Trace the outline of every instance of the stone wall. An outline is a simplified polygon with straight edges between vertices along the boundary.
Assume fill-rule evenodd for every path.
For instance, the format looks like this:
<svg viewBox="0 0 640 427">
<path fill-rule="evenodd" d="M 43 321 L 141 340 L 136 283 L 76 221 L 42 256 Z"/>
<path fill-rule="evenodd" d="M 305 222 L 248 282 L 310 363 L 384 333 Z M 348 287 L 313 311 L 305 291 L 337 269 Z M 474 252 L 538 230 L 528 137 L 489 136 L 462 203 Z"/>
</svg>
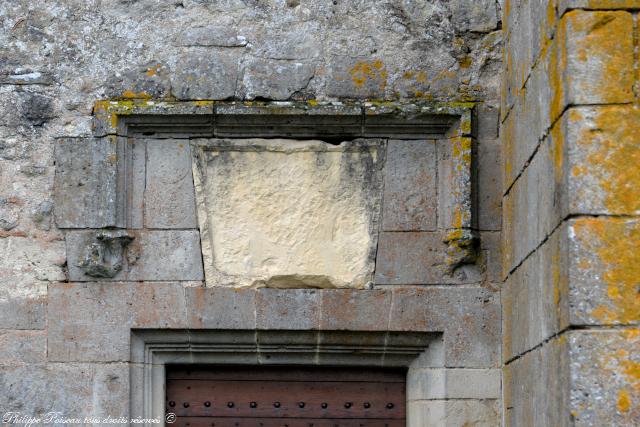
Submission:
<svg viewBox="0 0 640 427">
<path fill-rule="evenodd" d="M 637 293 L 640 193 L 638 175 L 640 116 L 638 92 L 638 1 L 526 1 L 505 3 L 505 68 L 502 92 L 502 137 L 504 154 L 503 241 L 503 337 L 505 421 L 509 426 L 636 425 L 640 422 L 640 386 L 638 371 L 640 306 Z"/>
<path fill-rule="evenodd" d="M 500 150 L 497 136 L 502 33 L 499 2 L 492 0 L 403 0 L 313 1 L 309 0 L 41 1 L 20 0 L 0 3 L 0 322 L 0 409 L 36 416 L 54 410 L 69 416 L 129 415 L 130 333 L 134 328 L 231 329 L 320 329 L 436 331 L 443 334 L 444 365 L 421 365 L 421 378 L 441 379 L 438 390 L 424 386 L 424 397 L 411 404 L 414 419 L 445 425 L 497 425 L 502 407 L 495 381 L 500 375 L 499 274 L 501 214 Z M 372 290 L 223 290 L 204 287 L 201 260 L 184 254 L 200 254 L 200 241 L 184 180 L 166 180 L 184 165 L 166 159 L 179 146 L 159 144 L 140 152 L 140 141 L 130 160 L 147 166 L 128 178 L 144 180 L 147 205 L 125 218 L 109 195 L 118 195 L 121 136 L 108 118 L 96 127 L 96 118 L 113 106 L 120 108 L 162 102 L 192 102 L 190 113 L 218 101 L 300 101 L 312 104 L 365 99 L 377 105 L 409 100 L 421 102 L 471 103 L 474 107 L 474 230 L 480 237 L 478 268 L 481 274 L 471 283 L 433 283 L 421 270 L 420 255 L 430 244 L 419 217 L 409 229 L 380 243 L 390 251 L 402 249 L 393 259 L 401 264 L 417 265 L 419 280 L 410 274 Z M 134 186 L 130 206 L 141 201 L 141 188 Z M 389 212 L 387 222 L 408 221 L 400 211 L 395 217 Z M 472 391 L 462 386 L 468 378 L 476 378 Z M 407 187 L 406 177 L 398 176 L 395 184 Z M 118 256 L 122 247 L 130 249 L 128 258 Z M 73 251 L 81 246 L 95 249 L 79 254 Z M 173 191 L 170 200 L 162 196 L 168 188 Z M 181 258 L 185 263 L 157 262 Z"/>
</svg>

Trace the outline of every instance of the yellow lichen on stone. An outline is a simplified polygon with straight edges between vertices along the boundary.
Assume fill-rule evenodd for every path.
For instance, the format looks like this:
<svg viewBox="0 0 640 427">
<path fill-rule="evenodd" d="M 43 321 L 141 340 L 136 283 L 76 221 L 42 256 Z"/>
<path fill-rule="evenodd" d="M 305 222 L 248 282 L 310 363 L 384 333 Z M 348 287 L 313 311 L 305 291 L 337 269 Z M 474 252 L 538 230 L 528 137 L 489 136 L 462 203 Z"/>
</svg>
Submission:
<svg viewBox="0 0 640 427">
<path fill-rule="evenodd" d="M 150 95 L 145 92 L 136 92 L 129 90 L 125 90 L 122 95 L 123 98 L 128 99 L 151 99 L 151 95 Z"/>
<path fill-rule="evenodd" d="M 576 59 L 585 63 L 584 67 L 588 70 L 588 77 L 582 77 L 575 80 L 573 90 L 581 92 L 595 92 L 599 98 L 608 102 L 624 102 L 632 100 L 633 70 L 634 66 L 633 51 L 633 19 L 630 13 L 622 11 L 591 12 L 575 11 L 568 14 L 567 17 L 578 54 Z"/>
<path fill-rule="evenodd" d="M 621 390 L 620 390 L 618 394 L 617 407 L 620 412 L 628 412 L 630 408 L 631 404 L 629 394 L 627 390 L 623 389 Z"/>
<path fill-rule="evenodd" d="M 551 45 L 551 49 L 549 53 L 548 80 L 551 90 L 552 98 L 550 108 L 550 123 L 554 123 L 556 119 L 560 116 L 564 109 L 565 95 L 565 85 L 563 77 L 563 72 L 566 68 L 567 61 L 565 43 L 566 43 L 567 23 L 566 19 L 562 19 L 559 23 L 555 40 Z"/>
<path fill-rule="evenodd" d="M 640 147 L 640 110 L 636 107 L 623 107 L 613 106 L 599 109 L 594 119 L 595 126 L 584 130 L 581 135 L 580 144 L 584 144 L 587 149 L 597 147 L 588 158 L 588 173 L 596 176 L 600 187 L 605 193 L 604 203 L 607 209 L 613 214 L 640 214 Z"/>
<path fill-rule="evenodd" d="M 349 71 L 353 82 L 356 87 L 361 87 L 369 80 L 376 80 L 382 89 L 386 87 L 388 72 L 385 70 L 384 63 L 378 59 L 373 61 L 358 61 Z"/>
<path fill-rule="evenodd" d="M 637 249 L 640 245 L 640 224 L 637 222 L 619 219 L 609 219 L 605 220 L 589 218 L 583 218 L 576 221 L 574 227 L 577 238 L 581 240 L 586 249 L 595 253 L 603 268 L 602 279 L 608 288 L 606 294 L 610 302 L 598 308 L 591 314 L 605 322 L 612 322 L 628 324 L 640 321 L 640 296 L 638 292 L 638 277 L 640 277 L 640 253 Z"/>
<path fill-rule="evenodd" d="M 575 179 L 583 181 L 585 186 L 598 187 L 600 202 L 607 213 L 616 214 L 635 215 L 640 213 L 640 149 L 640 109 L 636 106 L 608 106 L 586 111 L 585 116 L 573 111 L 569 118 L 569 127 L 580 130 L 576 139 L 577 153 L 581 153 L 571 170 L 572 175 Z"/>
</svg>

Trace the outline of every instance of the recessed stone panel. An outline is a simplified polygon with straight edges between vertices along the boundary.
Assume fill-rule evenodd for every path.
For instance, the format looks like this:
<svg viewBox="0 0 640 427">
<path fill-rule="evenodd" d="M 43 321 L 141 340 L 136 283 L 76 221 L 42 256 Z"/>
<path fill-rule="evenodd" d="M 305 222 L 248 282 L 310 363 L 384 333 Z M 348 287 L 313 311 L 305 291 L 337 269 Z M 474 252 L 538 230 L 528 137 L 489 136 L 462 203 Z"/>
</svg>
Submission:
<svg viewBox="0 0 640 427">
<path fill-rule="evenodd" d="M 192 149 L 194 156 L 194 177 L 207 286 L 262 286 L 282 288 L 312 287 L 317 288 L 349 287 L 362 288 L 372 281 L 381 197 L 381 171 L 384 142 L 380 140 L 358 140 L 334 145 L 320 141 L 246 139 L 242 140 L 200 140 Z"/>
</svg>

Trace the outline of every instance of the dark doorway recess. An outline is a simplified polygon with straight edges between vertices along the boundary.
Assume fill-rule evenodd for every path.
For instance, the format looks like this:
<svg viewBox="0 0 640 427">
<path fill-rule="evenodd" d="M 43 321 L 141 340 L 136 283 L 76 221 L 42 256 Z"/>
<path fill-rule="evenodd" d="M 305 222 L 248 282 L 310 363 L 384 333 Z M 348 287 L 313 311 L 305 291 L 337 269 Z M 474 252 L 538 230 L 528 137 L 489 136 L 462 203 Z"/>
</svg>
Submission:
<svg viewBox="0 0 640 427">
<path fill-rule="evenodd" d="M 338 368 L 293 366 L 248 366 L 166 365 L 166 412 L 176 414 L 175 426 L 207 427 L 405 427 L 406 369 L 394 369 L 347 367 Z"/>
</svg>

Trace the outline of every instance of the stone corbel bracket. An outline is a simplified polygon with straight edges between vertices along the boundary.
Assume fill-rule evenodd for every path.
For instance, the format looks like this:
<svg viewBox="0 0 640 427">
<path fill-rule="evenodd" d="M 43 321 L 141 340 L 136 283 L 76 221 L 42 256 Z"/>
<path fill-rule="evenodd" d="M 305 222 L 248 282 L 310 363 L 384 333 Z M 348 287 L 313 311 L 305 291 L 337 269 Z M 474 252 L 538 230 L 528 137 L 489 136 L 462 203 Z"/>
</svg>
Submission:
<svg viewBox="0 0 640 427">
<path fill-rule="evenodd" d="M 94 238 L 88 243 L 84 249 L 84 255 L 78 266 L 84 271 L 87 276 L 99 278 L 113 278 L 122 270 L 123 266 L 125 247 L 134 239 L 125 230 L 115 230 L 113 231 L 104 231 L 96 232 Z"/>
</svg>

